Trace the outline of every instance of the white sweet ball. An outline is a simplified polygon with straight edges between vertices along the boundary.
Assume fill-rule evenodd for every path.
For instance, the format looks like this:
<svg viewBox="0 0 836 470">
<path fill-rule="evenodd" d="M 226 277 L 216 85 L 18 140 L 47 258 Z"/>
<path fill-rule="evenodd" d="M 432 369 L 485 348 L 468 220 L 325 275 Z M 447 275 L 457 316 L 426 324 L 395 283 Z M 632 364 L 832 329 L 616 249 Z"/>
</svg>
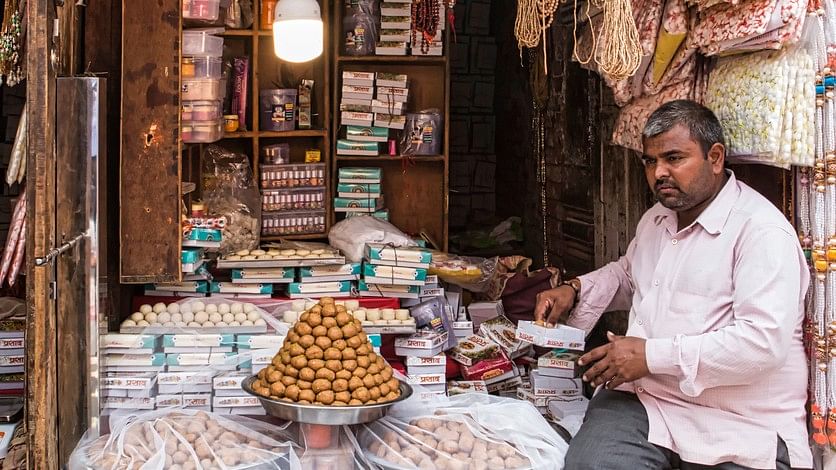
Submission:
<svg viewBox="0 0 836 470">
<path fill-rule="evenodd" d="M 222 317 L 223 322 L 227 323 L 227 324 L 233 321 L 234 321 L 235 317 L 232 313 L 224 313 Z"/>
<path fill-rule="evenodd" d="M 144 304 L 140 307 L 139 311 L 144 314 L 144 313 L 148 313 L 153 311 L 152 305 Z"/>
<path fill-rule="evenodd" d="M 362 321 L 366 321 L 366 311 L 364 310 L 354 310 L 356 311 L 352 312 L 353 316 L 358 320 L 362 322 Z"/>
<path fill-rule="evenodd" d="M 246 312 L 247 317 L 247 320 L 254 322 L 256 320 L 261 317 L 260 313 L 254 310 L 247 313 Z"/>
<path fill-rule="evenodd" d="M 187 324 L 188 327 L 200 327 L 201 325 L 202 324 L 194 321 Z"/>
<path fill-rule="evenodd" d="M 143 313 L 139 312 L 134 312 L 129 318 L 135 322 L 137 322 L 144 319 L 144 317 Z"/>
<path fill-rule="evenodd" d="M 247 320 L 247 316 L 246 314 L 242 312 L 239 312 L 235 314 L 235 318 L 234 316 L 236 322 L 242 323 Z"/>
<path fill-rule="evenodd" d="M 166 306 L 164 303 L 160 302 L 161 303 L 156 303 L 153 307 L 153 312 L 158 313 L 159 313 L 166 310 Z"/>
<path fill-rule="evenodd" d="M 150 323 L 144 320 L 141 320 L 136 323 L 138 327 L 139 326 L 144 327 L 150 326 Z"/>
<path fill-rule="evenodd" d="M 174 322 L 174 323 L 176 327 L 182 327 L 186 326 L 186 323 L 181 320 Z"/>
<path fill-rule="evenodd" d="M 182 314 L 178 313 L 173 313 L 175 314 L 171 314 L 170 320 L 175 323 L 179 323 L 183 321 Z"/>
<path fill-rule="evenodd" d="M 169 322 L 171 318 L 171 314 L 168 312 L 162 312 L 157 316 L 157 320 L 163 324 Z"/>
<path fill-rule="evenodd" d="M 194 315 L 194 321 L 201 324 L 209 319 L 209 314 L 206 312 L 199 312 Z"/>
<path fill-rule="evenodd" d="M 256 310 L 256 306 L 253 304 L 249 303 L 245 303 L 243 306 L 243 309 L 244 313 L 249 313 Z"/>
<path fill-rule="evenodd" d="M 203 323 L 202 322 L 202 327 L 214 327 L 215 325 L 215 323 L 211 321 L 207 321 Z"/>
<path fill-rule="evenodd" d="M 154 322 L 149 325 L 153 327 L 156 326 L 162 326 L 162 324 L 158 322 Z"/>
<path fill-rule="evenodd" d="M 373 321 L 371 322 L 378 321 L 380 318 L 380 310 L 376 309 L 368 309 L 370 310 L 366 310 L 366 319 L 369 321 Z"/>
<path fill-rule="evenodd" d="M 230 309 L 230 305 L 226 303 L 222 303 L 217 306 L 217 311 L 222 314 L 229 313 Z"/>
<path fill-rule="evenodd" d="M 171 327 L 175 326 L 175 323 L 171 321 L 166 321 L 168 322 L 163 323 L 163 326 L 167 327 Z"/>
<path fill-rule="evenodd" d="M 221 322 L 223 317 L 220 313 L 216 312 L 209 315 L 209 320 L 213 323 L 217 323 Z"/>
<path fill-rule="evenodd" d="M 132 327 L 136 326 L 136 322 L 134 320 L 130 319 L 127 319 L 123 321 L 121 325 L 123 327 Z"/>
<path fill-rule="evenodd" d="M 266 325 L 266 321 L 262 318 L 258 318 L 254 323 L 255 326 L 261 326 Z"/>
<path fill-rule="evenodd" d="M 180 304 L 174 303 L 172 303 L 167 306 L 166 311 L 171 314 L 181 312 L 182 310 Z"/>
<path fill-rule="evenodd" d="M 218 305 L 216 304 L 208 304 L 205 306 L 205 310 L 206 312 L 211 314 L 212 313 L 218 312 Z"/>
<path fill-rule="evenodd" d="M 241 324 L 239 322 L 235 321 L 229 323 L 229 326 L 241 326 Z"/>
<path fill-rule="evenodd" d="M 200 301 L 196 301 L 192 303 L 192 311 L 195 312 L 203 311 L 205 308 L 205 304 Z"/>
<path fill-rule="evenodd" d="M 249 320 L 244 320 L 246 321 L 241 322 L 242 326 L 253 326 L 254 324 L 254 322 Z"/>
<path fill-rule="evenodd" d="M 282 318 L 284 322 L 292 324 L 295 323 L 298 317 L 297 312 L 290 310 L 283 312 L 283 314 Z"/>
<path fill-rule="evenodd" d="M 144 319 L 150 323 L 153 323 L 157 321 L 158 317 L 157 313 L 152 312 L 145 314 L 145 315 Z"/>
<path fill-rule="evenodd" d="M 178 305 L 175 307 L 175 311 L 171 311 L 168 313 L 178 313 L 193 312 L 193 306 L 188 303 L 180 305 L 174 304 L 171 305 Z"/>
<path fill-rule="evenodd" d="M 240 313 L 243 312 L 243 306 L 240 302 L 236 302 L 230 305 L 230 312 L 234 314 Z"/>
<path fill-rule="evenodd" d="M 221 321 L 220 322 L 216 322 L 215 325 L 217 327 L 224 327 L 229 326 L 227 322 Z"/>
<path fill-rule="evenodd" d="M 193 321 L 194 321 L 195 315 L 194 313 L 190 312 L 182 312 L 181 315 L 184 322 L 189 323 Z"/>
</svg>

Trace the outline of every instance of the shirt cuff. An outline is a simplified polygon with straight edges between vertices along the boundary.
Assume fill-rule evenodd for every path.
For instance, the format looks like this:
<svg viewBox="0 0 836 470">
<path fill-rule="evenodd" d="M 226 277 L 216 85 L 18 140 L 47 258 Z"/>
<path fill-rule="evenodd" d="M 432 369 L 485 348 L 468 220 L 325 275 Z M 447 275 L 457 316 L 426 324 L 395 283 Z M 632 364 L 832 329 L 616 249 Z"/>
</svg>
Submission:
<svg viewBox="0 0 836 470">
<path fill-rule="evenodd" d="M 648 371 L 654 375 L 660 374 L 678 376 L 680 371 L 677 361 L 678 355 L 676 351 L 676 338 L 652 338 L 645 341 L 645 355 Z"/>
</svg>

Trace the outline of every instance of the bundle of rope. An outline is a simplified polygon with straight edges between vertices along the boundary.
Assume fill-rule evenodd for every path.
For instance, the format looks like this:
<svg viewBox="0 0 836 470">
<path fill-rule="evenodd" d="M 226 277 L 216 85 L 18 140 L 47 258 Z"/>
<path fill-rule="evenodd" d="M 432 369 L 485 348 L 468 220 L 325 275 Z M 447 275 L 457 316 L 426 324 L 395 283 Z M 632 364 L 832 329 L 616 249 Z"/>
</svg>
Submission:
<svg viewBox="0 0 836 470">
<path fill-rule="evenodd" d="M 638 70 L 642 57 L 642 50 L 630 0 L 590 0 L 603 9 L 603 22 L 597 43 L 595 31 L 591 31 L 593 39 L 593 54 L 585 61 L 594 60 L 600 71 L 615 80 L 621 80 L 631 76 Z M 515 33 L 521 55 L 523 48 L 536 48 L 543 38 L 544 60 L 546 56 L 546 34 L 553 22 L 560 0 L 517 0 L 518 5 L 515 26 Z M 576 0 L 574 21 L 575 32 L 577 27 L 577 2 Z M 589 17 L 589 5 L 587 5 L 587 17 Z M 592 28 L 591 21 L 588 26 Z"/>
</svg>

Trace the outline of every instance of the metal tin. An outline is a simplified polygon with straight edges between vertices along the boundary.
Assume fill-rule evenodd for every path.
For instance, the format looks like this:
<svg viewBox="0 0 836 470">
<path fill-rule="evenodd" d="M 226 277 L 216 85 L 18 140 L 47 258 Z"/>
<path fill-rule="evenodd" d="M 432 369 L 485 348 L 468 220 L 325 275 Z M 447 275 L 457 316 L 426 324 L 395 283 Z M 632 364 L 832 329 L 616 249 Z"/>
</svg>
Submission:
<svg viewBox="0 0 836 470">
<path fill-rule="evenodd" d="M 308 424 L 335 425 L 350 425 L 368 423 L 384 417 L 391 406 L 407 399 L 412 395 L 412 386 L 400 381 L 401 396 L 393 401 L 381 404 L 350 406 L 327 406 L 307 405 L 269 399 L 256 394 L 252 389 L 252 383 L 257 380 L 257 376 L 251 376 L 244 380 L 241 387 L 245 392 L 258 397 L 267 414 L 281 419 Z"/>
</svg>

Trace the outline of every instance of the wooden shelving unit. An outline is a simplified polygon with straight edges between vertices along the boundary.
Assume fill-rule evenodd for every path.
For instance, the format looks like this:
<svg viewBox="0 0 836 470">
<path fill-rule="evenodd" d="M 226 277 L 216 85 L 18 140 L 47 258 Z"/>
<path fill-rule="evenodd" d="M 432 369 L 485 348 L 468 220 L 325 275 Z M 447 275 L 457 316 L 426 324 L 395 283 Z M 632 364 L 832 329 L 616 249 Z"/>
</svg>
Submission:
<svg viewBox="0 0 836 470">
<path fill-rule="evenodd" d="M 343 56 L 343 40 L 342 31 L 344 2 L 335 2 L 331 19 L 331 54 L 333 58 L 332 75 L 332 165 L 332 191 L 335 195 L 338 168 L 351 166 L 378 167 L 383 171 L 382 191 L 390 222 L 408 234 L 418 236 L 424 233 L 439 244 L 439 249 L 446 250 L 448 238 L 449 136 L 450 97 L 449 30 L 444 33 L 444 56 Z M 434 108 L 442 111 L 444 128 L 441 155 L 408 157 L 381 155 L 376 157 L 364 156 L 336 156 L 336 141 L 344 136 L 344 130 L 340 123 L 340 112 L 339 107 L 342 85 L 342 71 L 352 71 L 397 73 L 409 75 L 409 99 L 406 110 L 413 112 Z M 332 223 L 337 220 L 338 214 L 331 212 Z M 399 131 L 394 131 L 395 138 L 399 137 Z"/>
<path fill-rule="evenodd" d="M 180 138 L 181 39 L 183 28 L 201 26 L 185 24 L 180 16 L 182 0 L 133 0 L 124 4 L 125 17 L 145 17 L 143 22 L 124 22 L 122 74 L 122 108 L 120 182 L 120 282 L 125 283 L 146 283 L 179 281 L 182 277 L 180 270 L 180 251 L 182 240 L 180 221 L 183 214 L 181 188 L 187 181 L 201 186 L 201 156 L 204 144 L 183 144 Z M 217 144 L 230 150 L 248 155 L 254 171 L 254 181 L 260 182 L 259 168 L 261 148 L 266 144 L 289 143 L 291 163 L 304 163 L 306 149 L 319 149 L 327 174 L 331 174 L 331 66 L 333 59 L 328 46 L 320 57 L 308 63 L 292 64 L 281 61 L 274 55 L 272 31 L 259 29 L 259 0 L 254 0 L 254 25 L 246 30 L 226 30 L 224 34 L 224 58 L 249 56 L 248 109 L 243 131 L 226 134 Z M 297 88 L 302 79 L 313 79 L 312 129 L 282 132 L 262 131 L 260 127 L 259 90 L 278 88 Z M 332 16 L 330 0 L 319 0 L 323 19 L 327 23 Z M 326 237 L 330 217 L 326 217 L 326 232 L 319 234 L 281 237 L 287 239 L 314 239 Z M 331 201 L 330 182 L 326 181 L 325 212 L 329 214 Z M 331 44 L 330 28 L 325 27 L 324 44 Z M 148 11 L 160 13 L 148 19 Z M 267 242 L 280 237 L 264 237 Z"/>
</svg>

